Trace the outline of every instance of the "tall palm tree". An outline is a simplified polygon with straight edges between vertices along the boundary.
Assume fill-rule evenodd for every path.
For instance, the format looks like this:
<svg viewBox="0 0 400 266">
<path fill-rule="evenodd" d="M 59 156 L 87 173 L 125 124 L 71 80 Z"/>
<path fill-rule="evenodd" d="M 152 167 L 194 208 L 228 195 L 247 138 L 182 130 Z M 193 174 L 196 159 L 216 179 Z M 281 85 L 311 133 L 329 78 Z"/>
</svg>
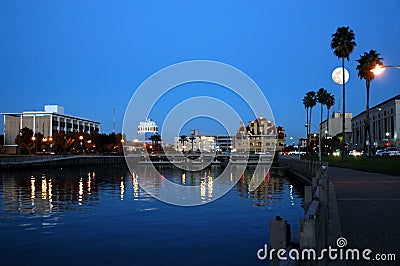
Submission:
<svg viewBox="0 0 400 266">
<path fill-rule="evenodd" d="M 304 96 L 303 99 L 303 105 L 305 106 L 306 112 L 306 136 L 308 136 L 309 132 L 309 105 L 308 101 L 309 103 L 307 96 Z"/>
<path fill-rule="evenodd" d="M 159 150 L 159 143 L 161 140 L 161 136 L 159 134 L 155 134 L 156 135 L 152 135 L 150 138 L 150 139 L 152 142 L 152 146 L 153 146 L 155 150 Z"/>
<path fill-rule="evenodd" d="M 326 104 L 328 97 L 328 93 L 324 88 L 320 88 L 317 93 L 316 96 L 317 102 L 320 103 L 321 110 L 320 120 L 320 124 L 322 124 L 323 112 L 323 105 L 327 105 Z"/>
<path fill-rule="evenodd" d="M 311 128 L 310 126 L 312 123 L 312 109 L 316 104 L 317 100 L 316 99 L 316 94 L 314 91 L 311 91 L 307 92 L 305 97 L 303 99 L 303 103 L 306 107 L 306 110 L 309 110 L 309 116 L 307 111 L 307 118 L 309 117 L 309 120 L 307 119 L 307 147 L 309 147 L 309 135 L 311 130 L 309 129 Z"/>
<path fill-rule="evenodd" d="M 327 113 L 327 136 L 329 136 L 329 119 L 330 113 L 329 115 L 330 109 L 335 103 L 335 96 L 333 94 L 329 93 L 328 92 L 327 101 L 326 99 Z"/>
<path fill-rule="evenodd" d="M 379 53 L 375 50 L 371 50 L 367 53 L 366 51 L 360 58 L 361 59 L 355 60 L 359 63 L 356 68 L 358 72 L 358 77 L 361 79 L 365 79 L 366 85 L 366 114 L 365 131 L 364 138 L 366 142 L 368 137 L 368 145 L 366 145 L 368 148 L 368 156 L 372 155 L 371 154 L 371 140 L 370 127 L 369 108 L 370 86 L 371 82 L 375 76 L 371 70 L 377 65 L 383 65 L 381 61 L 384 58 L 381 58 Z"/>
<path fill-rule="evenodd" d="M 328 93 L 324 88 L 320 88 L 317 93 L 316 96 L 317 102 L 320 103 L 320 112 L 321 110 L 320 118 L 319 137 L 319 158 L 321 162 L 322 160 L 322 127 L 323 109 L 323 105 L 326 105 L 326 102 L 328 97 Z"/>
<path fill-rule="evenodd" d="M 343 90 L 342 94 L 343 102 L 342 125 L 342 141 L 341 145 L 342 149 L 342 161 L 344 161 L 345 155 L 345 150 L 344 152 L 345 144 L 345 81 L 344 61 L 345 57 L 349 62 L 349 56 L 353 51 L 356 45 L 354 32 L 348 27 L 338 27 L 336 33 L 332 34 L 331 47 L 334 51 L 334 53 L 337 57 L 342 59 L 342 74 L 343 72 L 342 80 Z"/>
</svg>

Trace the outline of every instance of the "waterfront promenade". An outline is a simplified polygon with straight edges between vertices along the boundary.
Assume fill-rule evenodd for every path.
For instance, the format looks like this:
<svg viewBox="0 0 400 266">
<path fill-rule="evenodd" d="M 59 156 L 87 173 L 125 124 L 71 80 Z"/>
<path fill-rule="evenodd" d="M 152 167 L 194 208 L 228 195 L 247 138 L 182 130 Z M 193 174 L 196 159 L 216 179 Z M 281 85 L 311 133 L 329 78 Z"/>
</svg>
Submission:
<svg viewBox="0 0 400 266">
<path fill-rule="evenodd" d="M 366 172 L 343 168 L 333 167 L 329 167 L 329 178 L 334 186 L 337 201 L 342 233 L 342 237 L 347 239 L 347 247 L 363 249 L 368 248 L 372 250 L 373 254 L 380 253 L 392 253 L 396 254 L 396 262 L 388 262 L 384 265 L 391 265 L 398 264 L 400 259 L 400 176 L 393 176 L 377 173 Z M 365 261 L 356 262 L 348 261 L 348 265 L 377 265 L 376 261 L 369 264 Z"/>
</svg>

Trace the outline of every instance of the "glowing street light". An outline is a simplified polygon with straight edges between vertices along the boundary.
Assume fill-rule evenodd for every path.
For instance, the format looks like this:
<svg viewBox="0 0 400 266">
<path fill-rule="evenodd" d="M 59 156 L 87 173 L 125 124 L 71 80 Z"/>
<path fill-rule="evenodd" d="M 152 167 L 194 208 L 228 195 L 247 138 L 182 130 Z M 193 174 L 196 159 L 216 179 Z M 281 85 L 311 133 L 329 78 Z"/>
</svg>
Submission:
<svg viewBox="0 0 400 266">
<path fill-rule="evenodd" d="M 84 138 L 81 134 L 79 137 L 81 150 L 81 154 L 83 151 L 83 142 L 82 142 Z"/>
<path fill-rule="evenodd" d="M 31 139 L 35 144 L 35 155 L 37 152 L 37 143 L 36 142 L 37 138 L 34 136 L 32 136 Z"/>
<path fill-rule="evenodd" d="M 395 68 L 400 69 L 400 66 L 386 66 L 378 64 L 374 67 L 376 68 L 371 69 L 370 71 L 374 73 L 374 75 L 381 75 L 386 69 L 387 68 Z"/>
</svg>

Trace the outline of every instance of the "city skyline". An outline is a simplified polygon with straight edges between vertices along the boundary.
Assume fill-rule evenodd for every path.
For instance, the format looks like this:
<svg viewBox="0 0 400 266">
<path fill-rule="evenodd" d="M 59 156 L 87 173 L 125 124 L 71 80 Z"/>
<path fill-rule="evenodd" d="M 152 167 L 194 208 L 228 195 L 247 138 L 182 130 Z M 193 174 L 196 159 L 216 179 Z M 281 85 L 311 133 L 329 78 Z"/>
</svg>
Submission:
<svg viewBox="0 0 400 266">
<path fill-rule="evenodd" d="M 149 1 L 108 3 L 102 0 L 95 3 L 62 1 L 56 4 L 48 1 L 18 3 L 14 1 L 3 1 L 0 5 L 0 24 L 4 41 L 0 43 L 0 54 L 3 59 L 0 65 L 0 87 L 5 100 L 0 107 L 0 113 L 39 110 L 46 104 L 58 104 L 64 106 L 70 114 L 89 118 L 101 122 L 101 131 L 107 133 L 113 131 L 113 109 L 116 108 L 116 131 L 121 132 L 124 112 L 133 93 L 148 77 L 167 66 L 185 61 L 199 59 L 213 60 L 229 64 L 241 70 L 256 82 L 269 102 L 277 125 L 285 126 L 287 136 L 296 139 L 305 136 L 305 110 L 301 100 L 306 92 L 323 87 L 336 96 L 336 103 L 332 110 L 341 111 L 341 86 L 334 83 L 331 78 L 331 72 L 341 64 L 330 48 L 331 36 L 339 26 L 348 26 L 354 30 L 357 45 L 346 65 L 351 77 L 346 85 L 346 110 L 356 115 L 365 110 L 365 83 L 357 77 L 356 60 L 366 51 L 376 49 L 384 59 L 385 65 L 400 65 L 400 52 L 397 48 L 400 37 L 395 30 L 400 28 L 400 23 L 397 19 L 400 9 L 400 3 L 394 0 L 382 2 L 378 7 L 373 1 L 337 1 L 336 6 L 346 5 L 346 12 L 340 12 L 330 4 L 311 1 L 298 2 L 290 1 L 280 3 L 257 1 L 252 2 L 230 1 L 191 3 Z M 371 86 L 371 106 L 395 96 L 398 92 L 400 73 L 395 69 L 388 69 L 384 74 L 374 79 Z M 168 110 L 170 104 L 185 99 L 182 91 L 200 91 L 203 95 L 224 98 L 226 93 L 215 93 L 216 86 L 209 84 L 187 84 L 168 95 L 159 107 Z M 206 124 L 203 120 L 196 128 L 207 130 L 220 130 L 215 123 Z M 315 107 L 312 131 L 318 131 L 319 106 Z M 245 123 L 253 119 L 244 108 L 240 107 Z M 230 104 L 234 106 L 241 100 L 229 97 Z M 160 125 L 162 117 L 155 114 L 152 118 Z"/>
</svg>

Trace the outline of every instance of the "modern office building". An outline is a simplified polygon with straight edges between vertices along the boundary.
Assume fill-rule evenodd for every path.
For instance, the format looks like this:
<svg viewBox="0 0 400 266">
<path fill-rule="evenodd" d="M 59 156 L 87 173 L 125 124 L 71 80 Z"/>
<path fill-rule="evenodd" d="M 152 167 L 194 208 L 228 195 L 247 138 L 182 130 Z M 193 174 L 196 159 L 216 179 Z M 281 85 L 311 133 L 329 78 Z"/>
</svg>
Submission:
<svg viewBox="0 0 400 266">
<path fill-rule="evenodd" d="M 342 113 L 340 113 L 334 112 L 330 117 L 322 122 L 322 137 L 324 138 L 328 137 L 341 136 L 342 134 L 342 117 L 343 117 Z M 352 127 L 352 122 L 351 124 L 352 117 L 352 113 L 345 113 L 345 129 L 346 135 L 351 135 Z"/>
<path fill-rule="evenodd" d="M 286 141 L 286 135 L 284 131 L 283 127 L 276 128 L 273 121 L 270 121 L 265 118 L 261 116 L 260 117 L 248 123 L 249 124 L 245 127 L 243 122 L 240 122 L 240 126 L 236 135 L 235 136 L 234 147 L 237 152 L 249 151 L 252 152 L 261 152 L 277 150 L 284 148 Z"/>
<path fill-rule="evenodd" d="M 216 150 L 221 152 L 230 151 L 233 149 L 234 143 L 234 136 L 224 135 L 215 135 L 211 137 L 215 138 L 214 139 L 216 147 Z"/>
<path fill-rule="evenodd" d="M 26 127 L 33 130 L 34 133 L 39 132 L 48 137 L 52 137 L 53 133 L 62 131 L 67 132 L 80 131 L 89 133 L 92 131 L 100 131 L 100 122 L 95 121 L 84 118 L 68 115 L 64 113 L 64 107 L 57 105 L 44 105 L 44 111 L 28 111 L 20 113 L 3 113 L 4 121 L 4 146 L 8 153 L 15 153 L 17 149 L 17 145 L 14 140 L 22 128 Z"/>
<path fill-rule="evenodd" d="M 374 106 L 369 109 L 371 142 L 373 148 L 382 148 L 386 146 L 391 146 L 400 147 L 400 94 L 399 94 L 385 101 Z M 366 112 L 364 111 L 352 119 L 353 144 L 355 148 L 362 150 L 367 149 L 365 136 L 366 130 L 365 126 Z"/>
</svg>

